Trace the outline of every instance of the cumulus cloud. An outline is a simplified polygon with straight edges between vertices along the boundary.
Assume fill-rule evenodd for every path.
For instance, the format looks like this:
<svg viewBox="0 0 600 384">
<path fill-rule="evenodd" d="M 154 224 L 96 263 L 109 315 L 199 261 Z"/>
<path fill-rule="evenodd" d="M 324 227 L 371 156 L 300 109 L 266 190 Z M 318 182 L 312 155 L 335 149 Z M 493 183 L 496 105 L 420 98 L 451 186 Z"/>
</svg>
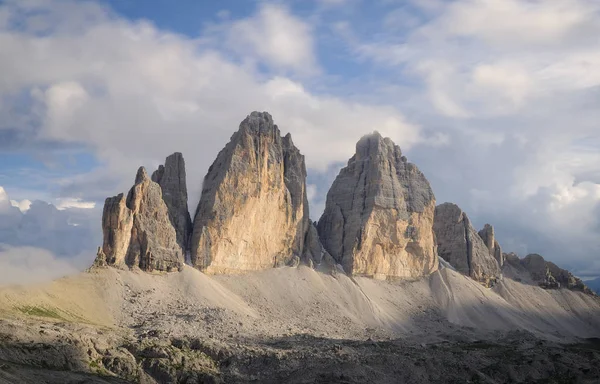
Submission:
<svg viewBox="0 0 600 384">
<path fill-rule="evenodd" d="M 30 203 L 29 208 L 25 212 L 9 203 L 2 210 L 2 201 L 8 201 L 8 195 L 4 192 L 5 200 L 0 200 L 0 243 L 14 247 L 20 247 L 24 246 L 45 249 L 53 255 L 64 259 L 85 258 L 76 262 L 90 265 L 94 258 L 96 247 L 101 245 L 102 237 L 100 218 L 101 214 L 100 210 L 77 200 L 69 201 L 63 201 L 63 205 L 59 209 L 52 204 L 38 200 Z M 0 186 L 0 197 L 4 190 Z"/>
<path fill-rule="evenodd" d="M 10 200 L 12 206 L 17 207 L 20 211 L 24 213 L 30 209 L 32 203 L 30 200 L 24 199 L 20 201 L 12 200 Z"/>
<path fill-rule="evenodd" d="M 253 68 L 228 59 L 215 47 L 201 39 L 192 39 L 160 30 L 147 22 L 134 22 L 122 19 L 98 7 L 86 9 L 88 22 L 85 27 L 71 17 L 79 12 L 65 12 L 63 7 L 80 8 L 80 2 L 61 2 L 62 6 L 55 9 L 52 2 L 34 3 L 36 15 L 49 26 L 44 35 L 10 26 L 0 32 L 3 45 L 0 57 L 7 80 L 0 84 L 0 94 L 8 97 L 15 90 L 31 94 L 31 105 L 22 114 L 38 116 L 34 138 L 85 145 L 92 149 L 103 166 L 92 174 L 73 177 L 60 185 L 64 197 L 97 195 L 99 187 L 103 196 L 128 190 L 139 164 L 154 168 L 170 153 L 180 151 L 185 154 L 192 207 L 199 199 L 201 180 L 218 152 L 245 116 L 252 110 L 268 110 L 283 132 L 291 132 L 296 143 L 305 155 L 310 168 L 324 169 L 334 161 L 345 161 L 362 134 L 377 129 L 390 136 L 406 149 L 422 139 L 419 126 L 410 122 L 395 109 L 385 104 L 356 103 L 339 97 L 312 93 L 296 80 L 277 74 L 264 76 Z M 272 32 L 275 36 L 265 36 L 266 51 L 253 50 L 262 62 L 307 67 L 314 59 L 309 27 L 279 6 L 262 5 L 255 16 L 223 24 L 230 32 L 240 27 L 251 40 Z M 21 3 L 14 2 L 8 9 L 10 17 L 16 15 Z M 8 63 L 22 62 L 28 65 L 14 66 Z M 295 45 L 284 47 L 293 38 Z M 284 25 L 279 24 L 278 17 L 283 17 Z"/>
<path fill-rule="evenodd" d="M 80 268 L 67 260 L 58 258 L 46 249 L 31 247 L 14 247 L 0 244 L 0 285 L 21 285 L 44 282 L 79 272 Z"/>
<path fill-rule="evenodd" d="M 256 57 L 268 65 L 277 68 L 291 69 L 301 73 L 310 73 L 317 70 L 317 64 L 315 56 L 315 50 L 311 28 L 309 24 L 295 17 L 284 6 L 266 3 L 262 3 L 256 15 L 249 18 L 235 21 L 225 26 L 227 35 L 226 40 L 232 49 L 243 55 Z"/>
</svg>

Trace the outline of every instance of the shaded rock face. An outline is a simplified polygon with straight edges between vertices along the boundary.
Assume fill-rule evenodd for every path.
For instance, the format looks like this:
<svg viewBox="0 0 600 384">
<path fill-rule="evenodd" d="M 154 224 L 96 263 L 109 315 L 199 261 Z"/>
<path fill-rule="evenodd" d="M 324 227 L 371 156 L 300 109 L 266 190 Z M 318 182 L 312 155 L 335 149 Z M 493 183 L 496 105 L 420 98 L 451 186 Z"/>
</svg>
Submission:
<svg viewBox="0 0 600 384">
<path fill-rule="evenodd" d="M 444 203 L 435 208 L 434 230 L 436 237 L 438 254 L 460 272 L 489 287 L 500 277 L 501 271 L 499 264 L 494 255 L 495 248 L 490 249 L 482 237 L 486 239 L 489 244 L 497 244 L 493 238 L 493 233 L 485 233 L 483 237 L 473 228 L 468 217 L 456 204 Z"/>
<path fill-rule="evenodd" d="M 103 245 L 99 250 L 95 265 L 101 265 L 138 267 L 146 271 L 170 271 L 180 269 L 184 261 L 182 251 L 178 243 L 175 229 L 171 223 L 167 206 L 163 200 L 161 187 L 149 178 L 142 166 L 138 171 L 135 183 L 125 199 L 123 194 L 106 199 L 103 214 L 102 223 L 104 238 Z"/>
<path fill-rule="evenodd" d="M 301 257 L 309 225 L 305 180 L 306 173 L 304 158 L 294 145 L 289 134 L 282 138 L 279 130 L 268 113 L 253 112 L 241 123 L 238 131 L 232 136 L 230 141 L 218 155 L 204 179 L 202 195 L 195 215 L 191 243 L 191 259 L 194 266 L 208 273 L 232 273 L 270 268 L 290 263 L 294 257 Z"/>
<path fill-rule="evenodd" d="M 480 232 L 479 230 L 479 235 L 482 239 L 487 247 L 489 251 L 494 257 L 498 263 L 501 269 L 504 263 L 504 258 L 501 247 L 498 242 L 495 238 L 494 228 L 489 224 L 485 224 L 484 228 Z"/>
<path fill-rule="evenodd" d="M 192 223 L 188 208 L 188 200 L 185 165 L 185 162 L 181 153 L 177 152 L 166 158 L 164 166 L 160 165 L 158 169 L 152 175 L 152 180 L 160 185 L 162 192 L 162 197 L 167 207 L 170 220 L 176 231 L 177 243 L 181 246 L 183 254 L 188 248 L 189 238 L 192 232 Z"/>
<path fill-rule="evenodd" d="M 582 291 L 589 294 L 593 294 L 592 290 L 587 287 L 580 279 L 574 276 L 568 271 L 559 267 L 555 264 L 547 261 L 539 254 L 529 254 L 520 261 L 521 266 L 525 268 L 529 273 L 533 281 L 537 283 L 542 287 L 548 289 L 553 289 L 564 288 Z"/>
<path fill-rule="evenodd" d="M 339 173 L 327 195 L 325 210 L 318 223 L 319 236 L 325 249 L 348 274 L 369 276 L 377 278 L 412 277 L 427 275 L 437 270 L 438 262 L 432 228 L 435 205 L 435 197 L 427 180 L 415 165 L 407 162 L 400 149 L 388 138 L 383 138 L 379 133 L 375 132 L 360 139 L 356 146 L 356 153 Z"/>
</svg>

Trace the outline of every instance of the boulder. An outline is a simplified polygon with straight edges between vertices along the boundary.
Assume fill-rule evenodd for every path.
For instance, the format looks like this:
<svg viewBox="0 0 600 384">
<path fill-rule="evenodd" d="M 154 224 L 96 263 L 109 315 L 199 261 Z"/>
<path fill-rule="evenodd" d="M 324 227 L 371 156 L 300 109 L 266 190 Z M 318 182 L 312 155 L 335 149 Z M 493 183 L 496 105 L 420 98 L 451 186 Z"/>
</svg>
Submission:
<svg viewBox="0 0 600 384">
<path fill-rule="evenodd" d="M 368 276 L 380 279 L 403 277 L 415 277 L 427 275 L 437 270 L 438 262 L 432 226 L 435 204 L 435 197 L 427 180 L 415 165 L 407 162 L 400 149 L 388 138 L 384 138 L 377 132 L 361 138 L 356 146 L 356 152 L 340 172 L 327 195 L 325 210 L 318 223 L 319 236 L 325 249 L 347 274 Z"/>
<path fill-rule="evenodd" d="M 235 273 L 276 267 L 290 264 L 295 256 L 302 257 L 307 232 L 310 227 L 305 183 L 306 175 L 304 157 L 294 145 L 290 135 L 281 138 L 279 129 L 267 112 L 252 112 L 240 125 L 239 130 L 232 136 L 230 141 L 218 155 L 204 179 L 202 194 L 195 214 L 191 242 L 191 259 L 194 266 L 207 273 Z"/>
<path fill-rule="evenodd" d="M 457 205 L 450 203 L 444 203 L 435 208 L 434 230 L 436 237 L 438 254 L 460 272 L 487 286 L 492 286 L 501 275 L 501 271 L 498 261 L 480 234 L 473 228 L 467 215 Z M 484 234 L 489 244 L 496 244 L 492 234 Z"/>
</svg>

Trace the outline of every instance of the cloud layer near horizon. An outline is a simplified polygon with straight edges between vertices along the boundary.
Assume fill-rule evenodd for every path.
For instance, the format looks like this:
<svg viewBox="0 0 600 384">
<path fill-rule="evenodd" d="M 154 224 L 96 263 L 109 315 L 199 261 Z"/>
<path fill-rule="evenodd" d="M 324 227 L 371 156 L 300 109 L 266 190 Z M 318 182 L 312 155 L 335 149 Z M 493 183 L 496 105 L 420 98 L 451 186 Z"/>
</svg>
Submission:
<svg viewBox="0 0 600 384">
<path fill-rule="evenodd" d="M 0 96 L 0 133 L 11 150 L 24 150 L 44 142 L 44 148 L 81 147 L 93 153 L 100 166 L 78 175 L 55 179 L 54 198 L 63 198 L 65 202 L 96 201 L 129 189 L 138 165 L 155 166 L 173 151 L 183 152 L 187 162 L 191 211 L 198 200 L 202 177 L 241 120 L 252 110 L 268 110 L 284 133 L 291 132 L 295 143 L 306 157 L 310 181 L 312 219 L 317 219 L 332 178 L 352 154 L 359 137 L 375 129 L 392 138 L 430 179 L 439 202 L 456 201 L 480 227 L 486 222 L 494 224 L 505 251 L 535 252 L 583 274 L 599 274 L 600 236 L 600 109 L 600 78 L 599 5 L 594 0 L 464 0 L 448 1 L 373 2 L 386 18 L 377 24 L 362 15 L 361 1 L 339 1 L 316 4 L 309 17 L 298 17 L 294 2 L 259 2 L 254 12 L 238 19 L 220 19 L 206 24 L 198 36 L 186 36 L 158 28 L 149 21 L 125 19 L 98 2 L 52 1 L 7 1 L 0 9 Z M 10 196 L 20 201 L 28 196 Z"/>
</svg>

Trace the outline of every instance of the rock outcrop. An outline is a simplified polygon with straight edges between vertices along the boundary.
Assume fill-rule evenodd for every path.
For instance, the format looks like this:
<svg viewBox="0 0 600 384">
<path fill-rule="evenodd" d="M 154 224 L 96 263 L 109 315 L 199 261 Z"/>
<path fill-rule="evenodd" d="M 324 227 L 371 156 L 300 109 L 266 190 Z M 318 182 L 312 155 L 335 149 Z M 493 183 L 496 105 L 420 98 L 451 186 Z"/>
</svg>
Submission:
<svg viewBox="0 0 600 384">
<path fill-rule="evenodd" d="M 191 241 L 191 259 L 194 266 L 207 273 L 235 273 L 270 268 L 291 263 L 303 255 L 305 238 L 310 227 L 305 181 L 306 173 L 304 158 L 293 144 L 290 134 L 281 138 L 279 130 L 268 113 L 253 112 L 241 123 L 238 131 L 232 136 L 230 141 L 218 155 L 204 179 L 202 194 L 195 216 Z"/>
<path fill-rule="evenodd" d="M 504 263 L 504 258 L 501 247 L 495 237 L 494 227 L 489 224 L 485 224 L 484 228 L 479 231 L 479 235 L 482 239 L 487 247 L 489 251 L 494 257 L 498 263 L 501 269 Z"/>
<path fill-rule="evenodd" d="M 342 265 L 346 273 L 380 278 L 413 277 L 427 275 L 437 270 L 438 262 L 432 228 L 435 205 L 435 197 L 427 180 L 415 165 L 407 162 L 400 149 L 388 138 L 383 138 L 378 132 L 362 137 L 356 145 L 356 153 L 339 173 L 327 195 L 326 208 L 318 223 L 318 231 L 323 246 L 336 261 Z"/>
<path fill-rule="evenodd" d="M 589 294 L 594 293 L 583 282 L 583 281 L 573 275 L 567 270 L 560 268 L 555 264 L 545 260 L 540 254 L 529 254 L 519 262 L 530 275 L 532 280 L 543 288 L 550 289 L 566 288 L 567 289 L 582 291 Z"/>
<path fill-rule="evenodd" d="M 102 225 L 104 237 L 103 246 L 98 250 L 98 254 L 95 265 L 105 265 L 120 267 L 138 267 L 146 271 L 170 271 L 180 269 L 184 261 L 181 248 L 177 242 L 176 232 L 170 220 L 167 206 L 163 200 L 161 187 L 149 178 L 142 166 L 137 173 L 135 184 L 128 193 L 127 198 L 122 194 L 106 199 L 103 212 Z"/>
<path fill-rule="evenodd" d="M 457 205 L 450 203 L 444 203 L 435 208 L 434 232 L 436 236 L 438 255 L 452 265 L 460 272 L 487 286 L 492 286 L 502 273 L 498 262 L 494 255 L 495 247 L 490 248 L 471 224 L 467 215 Z M 489 244 L 497 244 L 493 238 L 493 230 L 491 234 L 487 233 L 483 236 Z"/>
<path fill-rule="evenodd" d="M 160 165 L 158 169 L 152 175 L 152 180 L 160 185 L 162 192 L 162 197 L 167 206 L 170 220 L 176 231 L 177 238 L 177 242 L 181 247 L 184 254 L 188 248 L 189 238 L 192 232 L 192 223 L 188 208 L 188 200 L 185 165 L 185 162 L 181 153 L 177 152 L 166 158 L 164 166 Z"/>
</svg>

